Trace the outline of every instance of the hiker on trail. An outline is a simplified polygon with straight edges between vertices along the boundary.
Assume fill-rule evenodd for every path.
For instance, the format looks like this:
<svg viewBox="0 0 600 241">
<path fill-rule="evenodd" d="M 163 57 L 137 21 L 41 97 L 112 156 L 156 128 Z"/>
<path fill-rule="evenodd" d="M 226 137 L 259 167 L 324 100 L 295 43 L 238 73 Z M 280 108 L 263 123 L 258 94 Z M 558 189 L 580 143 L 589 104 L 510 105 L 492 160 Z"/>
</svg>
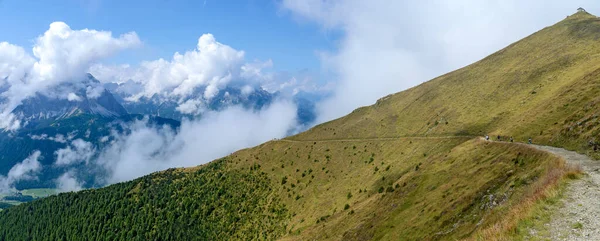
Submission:
<svg viewBox="0 0 600 241">
<path fill-rule="evenodd" d="M 486 141 L 489 141 L 489 136 L 487 134 L 485 137 Z"/>
<path fill-rule="evenodd" d="M 532 144 L 532 139 L 530 137 L 528 140 L 529 145 L 530 144 Z"/>
<path fill-rule="evenodd" d="M 510 142 L 512 143 L 514 141 L 512 135 L 510 138 Z"/>
</svg>

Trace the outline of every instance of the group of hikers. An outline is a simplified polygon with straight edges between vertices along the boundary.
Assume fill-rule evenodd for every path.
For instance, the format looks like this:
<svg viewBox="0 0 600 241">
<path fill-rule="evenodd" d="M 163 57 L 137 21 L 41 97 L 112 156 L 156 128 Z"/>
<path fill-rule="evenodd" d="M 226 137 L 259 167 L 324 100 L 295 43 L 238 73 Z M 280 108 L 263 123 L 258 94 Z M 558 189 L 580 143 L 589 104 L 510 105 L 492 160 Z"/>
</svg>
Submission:
<svg viewBox="0 0 600 241">
<path fill-rule="evenodd" d="M 502 140 L 500 135 L 497 136 L 497 141 L 502 141 Z M 532 138 L 530 138 L 532 137 L 528 138 L 528 143 L 531 144 L 532 144 Z M 489 135 L 486 135 L 485 138 L 488 142 L 490 139 Z M 511 136 L 509 140 L 511 143 L 515 141 L 514 140 L 512 136 Z"/>
</svg>

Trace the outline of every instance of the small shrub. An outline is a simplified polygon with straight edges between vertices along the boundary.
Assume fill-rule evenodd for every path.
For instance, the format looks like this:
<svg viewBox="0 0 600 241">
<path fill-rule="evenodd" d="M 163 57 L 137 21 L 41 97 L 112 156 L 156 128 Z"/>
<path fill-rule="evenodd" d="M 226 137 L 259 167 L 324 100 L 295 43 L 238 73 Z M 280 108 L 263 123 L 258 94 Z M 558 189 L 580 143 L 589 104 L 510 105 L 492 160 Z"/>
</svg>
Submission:
<svg viewBox="0 0 600 241">
<path fill-rule="evenodd" d="M 347 200 L 348 199 L 352 198 L 352 196 L 351 192 L 348 192 L 347 196 Z"/>
<path fill-rule="evenodd" d="M 380 187 L 378 190 L 378 193 L 383 193 L 384 189 L 384 187 Z"/>
<path fill-rule="evenodd" d="M 350 205 L 349 204 L 345 204 L 344 209 L 344 210 L 348 210 L 350 207 Z"/>
<path fill-rule="evenodd" d="M 319 223 L 327 220 L 330 216 L 331 215 L 327 215 L 323 216 L 318 219 L 317 219 L 316 223 L 318 224 Z"/>
</svg>

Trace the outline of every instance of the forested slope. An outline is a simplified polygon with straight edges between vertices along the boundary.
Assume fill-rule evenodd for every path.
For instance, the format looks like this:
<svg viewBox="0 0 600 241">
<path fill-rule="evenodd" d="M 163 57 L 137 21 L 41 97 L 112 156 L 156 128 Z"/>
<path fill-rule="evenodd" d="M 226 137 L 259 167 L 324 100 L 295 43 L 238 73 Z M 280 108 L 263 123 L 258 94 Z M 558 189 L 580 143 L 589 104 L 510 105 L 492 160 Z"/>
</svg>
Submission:
<svg viewBox="0 0 600 241">
<path fill-rule="evenodd" d="M 225 160 L 217 160 L 197 170 L 188 172 L 172 169 L 98 190 L 91 189 L 74 194 L 70 193 L 53 196 L 31 203 L 10 208 L 1 214 L 2 226 L 0 233 L 2 240 L 171 240 L 184 240 L 271 239 L 282 234 L 285 230 L 283 221 L 287 218 L 287 210 L 277 197 L 271 195 L 272 184 L 266 174 L 257 169 L 241 170 L 227 170 Z"/>
</svg>

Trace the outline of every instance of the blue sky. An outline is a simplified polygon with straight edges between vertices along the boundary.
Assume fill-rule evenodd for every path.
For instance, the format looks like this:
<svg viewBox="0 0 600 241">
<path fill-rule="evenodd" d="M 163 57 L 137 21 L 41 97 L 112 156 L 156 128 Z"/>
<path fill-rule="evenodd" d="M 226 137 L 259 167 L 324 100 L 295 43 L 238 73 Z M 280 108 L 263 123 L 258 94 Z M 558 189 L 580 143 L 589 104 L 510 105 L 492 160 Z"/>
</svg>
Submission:
<svg viewBox="0 0 600 241">
<path fill-rule="evenodd" d="M 22 46 L 30 52 L 33 44 L 33 39 L 47 30 L 50 23 L 56 21 L 62 21 L 70 25 L 71 29 L 81 29 L 85 28 L 112 31 L 114 36 L 134 30 L 145 45 L 140 49 L 126 51 L 107 61 L 116 64 L 126 63 L 135 64 L 143 60 L 153 60 L 159 58 L 170 59 L 175 51 L 183 52 L 195 48 L 198 38 L 205 33 L 212 33 L 218 41 L 239 50 L 245 50 L 247 61 L 273 59 L 274 71 L 287 71 L 294 72 L 307 69 L 311 72 L 317 72 L 321 69 L 317 51 L 332 49 L 336 43 L 336 35 L 324 30 L 316 24 L 297 21 L 274 0 L 252 0 L 244 1 L 222 0 L 184 0 L 180 1 L 170 0 L 125 1 L 113 0 L 57 0 L 53 1 L 33 0 L 0 0 L 0 40 Z"/>
</svg>

